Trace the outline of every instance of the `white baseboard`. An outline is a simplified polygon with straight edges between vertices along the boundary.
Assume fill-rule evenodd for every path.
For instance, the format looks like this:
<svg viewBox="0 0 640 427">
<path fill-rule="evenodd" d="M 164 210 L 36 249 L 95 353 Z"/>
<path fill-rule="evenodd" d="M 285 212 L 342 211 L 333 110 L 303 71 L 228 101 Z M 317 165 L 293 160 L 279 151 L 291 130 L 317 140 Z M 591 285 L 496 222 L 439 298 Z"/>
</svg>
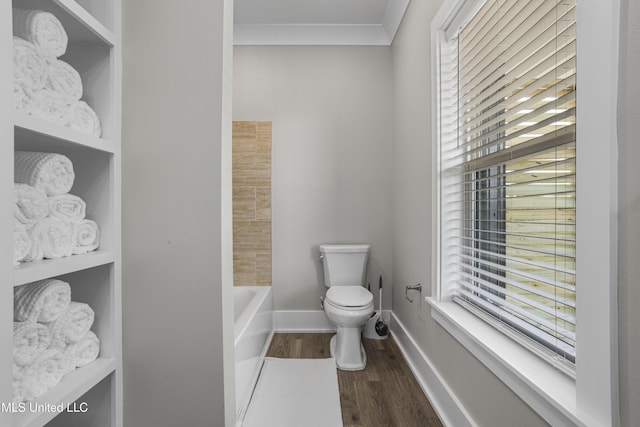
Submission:
<svg viewBox="0 0 640 427">
<path fill-rule="evenodd" d="M 391 319 L 390 330 L 416 379 L 444 425 L 452 427 L 474 427 L 477 425 L 453 393 L 447 384 L 434 367 L 429 359 L 423 352 L 399 320 L 391 312 Z"/>
<path fill-rule="evenodd" d="M 273 312 L 274 318 L 274 331 L 282 333 L 303 333 L 326 332 L 335 332 L 337 327 L 327 318 L 324 310 L 281 310 Z"/>
</svg>

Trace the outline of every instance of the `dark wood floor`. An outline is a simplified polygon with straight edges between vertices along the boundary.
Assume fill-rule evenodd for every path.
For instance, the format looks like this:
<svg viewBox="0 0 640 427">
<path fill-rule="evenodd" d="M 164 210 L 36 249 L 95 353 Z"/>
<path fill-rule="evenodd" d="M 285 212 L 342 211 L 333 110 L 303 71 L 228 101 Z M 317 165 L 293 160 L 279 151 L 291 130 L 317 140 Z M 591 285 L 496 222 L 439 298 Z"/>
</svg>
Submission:
<svg viewBox="0 0 640 427">
<path fill-rule="evenodd" d="M 435 412 L 415 379 L 394 340 L 391 336 L 388 340 L 362 339 L 368 359 L 366 369 L 359 371 L 347 371 L 337 370 L 344 427 L 374 427 L 378 426 L 419 427 L 433 427 L 442 425 Z M 329 342 L 333 334 L 275 334 L 268 352 L 266 356 L 284 358 L 323 358 L 330 357 Z"/>
</svg>

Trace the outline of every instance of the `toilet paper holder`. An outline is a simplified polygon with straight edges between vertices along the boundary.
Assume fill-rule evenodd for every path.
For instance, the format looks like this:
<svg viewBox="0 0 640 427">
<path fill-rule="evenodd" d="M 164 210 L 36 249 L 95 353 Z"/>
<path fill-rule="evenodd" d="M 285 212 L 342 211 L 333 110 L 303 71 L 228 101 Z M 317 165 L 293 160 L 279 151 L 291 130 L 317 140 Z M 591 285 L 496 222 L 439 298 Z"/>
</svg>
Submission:
<svg viewBox="0 0 640 427">
<path fill-rule="evenodd" d="M 422 285 L 419 283 L 415 285 L 409 285 L 405 286 L 405 298 L 411 303 L 415 302 L 414 301 L 413 299 L 409 298 L 408 294 L 406 293 L 410 290 L 416 290 L 421 292 L 422 290 Z"/>
</svg>

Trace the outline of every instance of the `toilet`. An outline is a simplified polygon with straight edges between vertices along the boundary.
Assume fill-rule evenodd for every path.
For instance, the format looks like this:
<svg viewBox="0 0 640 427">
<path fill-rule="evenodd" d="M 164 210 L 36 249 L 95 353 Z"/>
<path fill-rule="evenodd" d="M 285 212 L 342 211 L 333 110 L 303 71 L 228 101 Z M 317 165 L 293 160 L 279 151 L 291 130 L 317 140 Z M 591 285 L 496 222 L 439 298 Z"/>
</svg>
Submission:
<svg viewBox="0 0 640 427">
<path fill-rule="evenodd" d="M 373 301 L 373 295 L 364 286 L 368 256 L 370 246 L 366 244 L 323 244 L 319 246 L 320 257 L 323 266 L 324 282 L 327 289 L 326 295 L 323 300 L 323 308 L 328 318 L 336 325 L 337 331 L 336 335 L 331 339 L 330 346 L 331 355 L 335 358 L 337 367 L 342 370 L 360 370 L 366 367 L 366 355 L 361 342 L 361 328 L 371 316 L 374 310 Z"/>
</svg>

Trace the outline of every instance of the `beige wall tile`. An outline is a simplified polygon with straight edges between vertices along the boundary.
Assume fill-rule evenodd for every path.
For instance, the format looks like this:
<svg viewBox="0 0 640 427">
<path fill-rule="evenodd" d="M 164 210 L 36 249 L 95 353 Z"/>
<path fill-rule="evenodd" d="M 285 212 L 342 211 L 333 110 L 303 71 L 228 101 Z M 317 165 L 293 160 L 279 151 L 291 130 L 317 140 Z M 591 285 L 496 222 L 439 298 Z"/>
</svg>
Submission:
<svg viewBox="0 0 640 427">
<path fill-rule="evenodd" d="M 254 253 L 244 252 L 234 252 L 233 256 L 234 270 L 234 285 L 255 285 L 257 280 L 256 275 L 256 258 Z"/>
<path fill-rule="evenodd" d="M 271 261 L 271 250 L 267 253 L 257 253 L 255 258 L 256 264 L 256 285 L 270 286 L 272 284 Z"/>
<path fill-rule="evenodd" d="M 269 186 L 259 187 L 255 187 L 255 220 L 271 220 L 271 187 Z"/>
<path fill-rule="evenodd" d="M 271 186 L 271 155 L 263 153 L 240 153 L 234 155 L 232 165 L 232 178 L 234 186 L 252 185 L 256 186 L 258 185 L 267 186 Z"/>
<path fill-rule="evenodd" d="M 234 251 L 248 251 L 252 250 L 258 252 L 271 251 L 271 221 L 233 221 L 233 228 Z"/>
<path fill-rule="evenodd" d="M 233 121 L 232 128 L 234 143 L 236 138 L 248 137 L 252 137 L 255 139 L 257 132 L 257 127 L 259 122 L 245 121 Z"/>
<path fill-rule="evenodd" d="M 257 143 L 255 138 L 235 138 L 234 136 L 233 142 L 232 153 L 234 160 L 237 155 L 244 153 L 257 153 Z"/>
<path fill-rule="evenodd" d="M 256 195 L 256 187 L 234 186 L 232 197 L 233 203 L 233 220 L 252 220 L 256 219 L 257 200 Z M 261 211 L 264 209 L 261 204 Z"/>
</svg>

